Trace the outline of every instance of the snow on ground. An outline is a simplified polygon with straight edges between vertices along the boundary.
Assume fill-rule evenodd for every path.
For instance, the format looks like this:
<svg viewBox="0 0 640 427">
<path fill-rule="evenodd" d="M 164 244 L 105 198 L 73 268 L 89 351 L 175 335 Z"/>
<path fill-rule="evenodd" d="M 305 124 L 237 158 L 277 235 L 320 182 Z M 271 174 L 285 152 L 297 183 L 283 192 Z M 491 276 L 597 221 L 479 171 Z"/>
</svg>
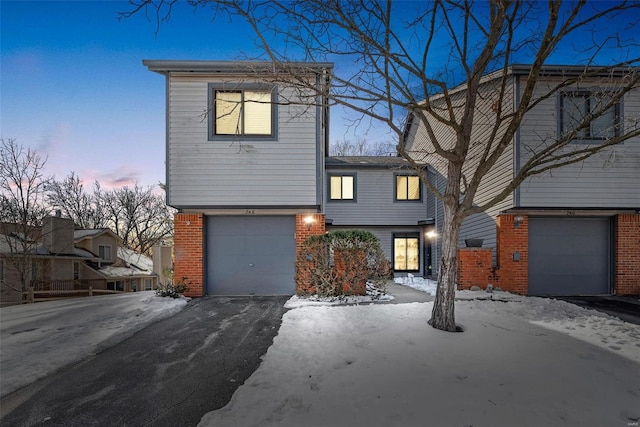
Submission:
<svg viewBox="0 0 640 427">
<path fill-rule="evenodd" d="M 159 298 L 153 291 L 140 292 L 50 301 L 33 304 L 4 307 L 0 310 L 0 396 L 4 396 L 16 390 L 50 374 L 62 367 L 79 361 L 108 347 L 115 345 L 151 323 L 174 314 L 186 306 L 186 299 Z"/>
<path fill-rule="evenodd" d="M 228 405 L 203 417 L 199 426 L 581 426 L 638 426 L 640 412 L 640 327 L 558 300 L 515 296 L 504 292 L 493 293 L 465 291 L 457 293 L 456 319 L 465 329 L 465 333 L 445 333 L 427 326 L 433 303 L 320 306 L 299 306 L 285 314 L 280 330 L 258 369 L 236 392 Z M 429 283 L 413 278 L 414 286 L 430 287 Z"/>
<path fill-rule="evenodd" d="M 408 286 L 413 288 L 424 292 L 432 296 L 436 295 L 437 282 L 435 281 L 415 276 L 409 273 L 406 277 L 398 277 L 394 278 L 394 282 L 398 284 Z"/>
</svg>

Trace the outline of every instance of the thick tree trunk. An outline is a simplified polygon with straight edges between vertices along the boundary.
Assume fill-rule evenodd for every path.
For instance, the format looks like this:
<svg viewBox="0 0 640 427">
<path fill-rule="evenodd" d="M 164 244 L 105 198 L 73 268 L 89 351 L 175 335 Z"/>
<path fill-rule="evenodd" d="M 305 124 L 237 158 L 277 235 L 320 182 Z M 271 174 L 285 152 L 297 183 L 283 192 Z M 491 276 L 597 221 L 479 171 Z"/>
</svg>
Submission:
<svg viewBox="0 0 640 427">
<path fill-rule="evenodd" d="M 444 217 L 442 239 L 442 255 L 440 260 L 438 278 L 438 284 L 431 318 L 429 324 L 437 329 L 450 332 L 457 332 L 455 321 L 454 306 L 455 291 L 457 283 L 457 265 L 458 241 L 461 223 L 456 214 L 456 207 L 450 206 L 444 202 Z"/>
</svg>

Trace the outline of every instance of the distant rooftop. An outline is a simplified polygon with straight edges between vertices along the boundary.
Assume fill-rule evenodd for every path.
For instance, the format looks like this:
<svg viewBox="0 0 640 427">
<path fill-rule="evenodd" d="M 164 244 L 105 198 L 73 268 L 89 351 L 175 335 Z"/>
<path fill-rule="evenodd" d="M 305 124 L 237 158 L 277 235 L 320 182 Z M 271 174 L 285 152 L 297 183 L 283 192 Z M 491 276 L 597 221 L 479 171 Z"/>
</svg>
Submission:
<svg viewBox="0 0 640 427">
<path fill-rule="evenodd" d="M 409 163 L 403 158 L 395 156 L 333 156 L 325 158 L 325 165 L 328 167 L 373 167 L 406 168 L 410 167 Z"/>
<path fill-rule="evenodd" d="M 81 239 L 85 237 L 94 237 L 110 230 L 106 228 L 101 228 L 103 229 L 86 229 L 74 230 L 74 239 L 76 240 Z"/>
</svg>

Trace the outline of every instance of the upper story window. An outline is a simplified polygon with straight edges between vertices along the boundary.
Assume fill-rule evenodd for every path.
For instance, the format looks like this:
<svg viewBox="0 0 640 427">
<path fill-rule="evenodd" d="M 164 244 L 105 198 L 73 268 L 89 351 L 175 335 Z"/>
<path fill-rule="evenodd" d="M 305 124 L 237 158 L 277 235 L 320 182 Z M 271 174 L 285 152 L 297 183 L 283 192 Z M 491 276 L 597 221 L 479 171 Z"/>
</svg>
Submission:
<svg viewBox="0 0 640 427">
<path fill-rule="evenodd" d="M 332 201 L 344 200 L 355 201 L 355 175 L 330 175 L 329 180 L 329 199 Z"/>
<path fill-rule="evenodd" d="M 396 201 L 421 201 L 421 190 L 420 179 L 418 176 L 400 175 L 396 175 Z"/>
<path fill-rule="evenodd" d="M 111 246 L 103 245 L 99 245 L 98 248 L 98 254 L 100 258 L 104 261 L 110 261 L 112 260 L 111 253 Z"/>
<path fill-rule="evenodd" d="M 236 137 L 259 138 L 275 138 L 276 104 L 274 100 L 275 90 L 271 87 L 251 85 L 236 85 L 232 88 L 210 85 L 211 109 L 209 116 L 210 126 L 210 139 L 226 139 Z"/>
<path fill-rule="evenodd" d="M 611 97 L 605 94 L 580 91 L 581 92 L 570 92 L 561 94 L 561 122 L 560 126 L 562 135 L 579 127 L 584 118 L 589 114 L 599 113 L 607 104 L 611 102 Z M 601 140 L 611 138 L 619 135 L 620 111 L 620 104 L 616 103 L 607 109 L 600 115 L 585 126 L 578 129 L 575 140 Z"/>
</svg>

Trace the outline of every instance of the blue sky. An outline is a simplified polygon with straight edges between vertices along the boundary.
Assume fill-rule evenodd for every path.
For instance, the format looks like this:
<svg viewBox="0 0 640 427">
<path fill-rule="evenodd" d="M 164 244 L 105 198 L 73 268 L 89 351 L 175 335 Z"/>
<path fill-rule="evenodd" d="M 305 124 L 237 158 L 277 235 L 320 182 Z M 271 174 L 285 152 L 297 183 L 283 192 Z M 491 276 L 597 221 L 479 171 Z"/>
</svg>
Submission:
<svg viewBox="0 0 640 427">
<path fill-rule="evenodd" d="M 129 185 L 136 181 L 145 186 L 164 182 L 165 132 L 165 92 L 164 77 L 150 71 L 142 65 L 142 59 L 236 59 L 241 51 L 248 51 L 254 46 L 240 22 L 229 23 L 227 19 L 218 20 L 213 26 L 210 16 L 194 15 L 190 8 L 175 9 L 170 22 L 163 25 L 157 35 L 155 23 L 141 14 L 128 19 L 118 20 L 118 12 L 128 10 L 128 3 L 121 1 L 94 2 L 76 1 L 0 1 L 1 23 L 1 88 L 0 133 L 3 138 L 16 138 L 19 143 L 37 149 L 48 156 L 46 172 L 62 179 L 74 170 L 86 183 L 98 179 L 105 187 Z"/>
<path fill-rule="evenodd" d="M 216 19 L 201 10 L 196 14 L 190 7 L 175 7 L 169 22 L 163 23 L 156 34 L 156 22 L 140 13 L 128 19 L 118 20 L 118 12 L 131 10 L 126 1 L 0 1 L 0 45 L 2 57 L 0 75 L 0 137 L 16 138 L 19 143 L 39 150 L 48 157 L 46 172 L 61 180 L 73 170 L 89 185 L 96 179 L 105 187 L 130 185 L 137 181 L 144 186 L 165 181 L 165 93 L 164 76 L 148 71 L 141 59 L 233 60 L 256 51 L 250 29 L 238 18 L 231 23 L 226 15 Z M 367 125 L 356 129 L 345 129 L 342 119 L 347 113 L 334 107 L 331 113 L 331 139 L 355 139 L 358 132 L 372 142 L 392 140 L 375 128 L 366 137 Z M 572 63 L 574 48 L 568 44 L 569 51 L 558 50 L 554 63 Z"/>
</svg>

